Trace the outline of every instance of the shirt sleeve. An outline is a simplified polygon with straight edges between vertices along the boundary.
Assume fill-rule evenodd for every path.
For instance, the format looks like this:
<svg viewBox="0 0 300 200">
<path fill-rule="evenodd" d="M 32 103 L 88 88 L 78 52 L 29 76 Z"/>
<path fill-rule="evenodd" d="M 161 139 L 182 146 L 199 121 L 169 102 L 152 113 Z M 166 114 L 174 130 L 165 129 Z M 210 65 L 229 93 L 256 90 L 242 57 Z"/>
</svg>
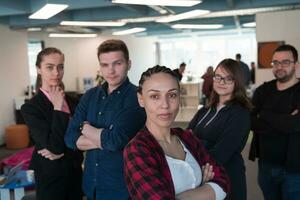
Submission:
<svg viewBox="0 0 300 200">
<path fill-rule="evenodd" d="M 114 122 L 108 127 L 110 128 L 105 128 L 101 133 L 101 144 L 102 148 L 111 151 L 116 151 L 123 150 L 124 148 L 128 143 L 144 125 L 146 118 L 146 116 L 144 111 L 137 103 L 136 105 L 129 107 L 126 108 L 122 110 L 117 114 L 115 119 L 111 120 Z"/>
<path fill-rule="evenodd" d="M 209 183 L 205 183 L 211 186 L 215 193 L 216 199 L 217 200 L 221 200 L 225 199 L 226 195 L 226 194 L 220 186 L 214 183 L 210 182 L 207 182 Z"/>
<path fill-rule="evenodd" d="M 151 200 L 175 200 L 175 195 L 172 191 L 168 189 L 168 180 L 162 176 L 161 168 L 161 164 L 158 160 L 153 157 L 153 151 L 148 147 L 134 143 L 134 144 L 130 143 L 124 150 L 125 172 L 125 178 L 130 196 L 134 200 L 146 199 Z"/>
<path fill-rule="evenodd" d="M 55 154 L 59 154 L 64 153 L 65 150 L 64 135 L 67 128 L 69 118 L 69 114 L 60 111 L 52 110 L 52 121 L 47 120 L 44 115 L 43 111 L 38 108 L 38 107 L 31 103 L 25 103 L 21 108 L 22 115 L 30 131 L 30 135 L 35 143 L 35 149 L 40 150 L 45 148 Z"/>
<path fill-rule="evenodd" d="M 82 97 L 79 103 L 76 108 L 75 112 L 69 124 L 65 135 L 64 140 L 67 146 L 68 147 L 74 150 L 77 149 L 78 149 L 76 143 L 81 134 L 80 129 L 80 127 L 87 117 L 87 111 L 88 103 L 90 99 L 90 95 L 89 91 L 84 95 Z"/>
<path fill-rule="evenodd" d="M 267 123 L 260 119 L 259 118 L 259 114 L 261 111 L 261 107 L 263 104 L 263 93 L 265 85 L 261 85 L 263 86 L 258 87 L 255 91 L 252 98 L 252 103 L 254 107 L 251 112 L 251 130 L 252 130 L 256 133 L 260 133 L 265 132 L 263 133 L 268 133 L 272 132 L 270 127 Z"/>
<path fill-rule="evenodd" d="M 274 129 L 280 132 L 287 133 L 299 133 L 300 131 L 300 108 L 296 108 L 298 109 L 298 113 L 294 115 L 290 114 L 279 114 L 269 111 L 262 111 L 259 116 L 260 119 L 266 122 Z"/>
</svg>

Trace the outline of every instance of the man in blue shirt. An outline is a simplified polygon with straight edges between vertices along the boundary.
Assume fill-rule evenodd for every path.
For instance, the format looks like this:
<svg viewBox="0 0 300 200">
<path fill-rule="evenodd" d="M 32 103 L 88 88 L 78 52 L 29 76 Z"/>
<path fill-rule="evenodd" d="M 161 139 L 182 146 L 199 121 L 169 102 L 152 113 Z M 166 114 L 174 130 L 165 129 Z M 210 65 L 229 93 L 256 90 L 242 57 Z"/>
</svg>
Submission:
<svg viewBox="0 0 300 200">
<path fill-rule="evenodd" d="M 137 88 L 128 80 L 127 73 L 131 66 L 131 62 L 129 59 L 129 53 L 126 44 L 120 40 L 108 40 L 99 45 L 97 55 L 99 60 L 101 73 L 106 82 L 102 85 L 91 89 L 84 94 L 79 103 L 67 130 L 65 137 L 65 141 L 67 146 L 73 149 L 78 149 L 86 151 L 86 156 L 83 179 L 83 189 L 89 200 L 120 200 L 129 198 L 128 192 L 125 183 L 123 172 L 123 149 L 128 142 L 133 138 L 139 129 L 143 127 L 146 119 L 145 112 L 139 105 L 137 99 Z"/>
</svg>

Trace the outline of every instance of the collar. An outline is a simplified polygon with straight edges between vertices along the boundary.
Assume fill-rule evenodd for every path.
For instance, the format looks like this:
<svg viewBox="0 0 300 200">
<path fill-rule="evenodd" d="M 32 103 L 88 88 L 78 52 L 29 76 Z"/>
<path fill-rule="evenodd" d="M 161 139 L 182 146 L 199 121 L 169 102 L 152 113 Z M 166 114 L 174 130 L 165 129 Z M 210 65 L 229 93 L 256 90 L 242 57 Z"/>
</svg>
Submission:
<svg viewBox="0 0 300 200">
<path fill-rule="evenodd" d="M 129 85 L 130 82 L 128 77 L 126 77 L 126 80 L 111 93 L 111 94 L 115 93 L 120 94 L 124 89 L 125 88 Z M 103 83 L 101 87 L 102 87 L 102 88 L 106 94 L 107 96 L 108 94 L 108 83 L 106 82 L 104 83 Z"/>
<path fill-rule="evenodd" d="M 47 97 L 49 101 L 51 101 L 49 93 L 45 90 L 41 88 L 39 88 L 42 93 Z"/>
</svg>

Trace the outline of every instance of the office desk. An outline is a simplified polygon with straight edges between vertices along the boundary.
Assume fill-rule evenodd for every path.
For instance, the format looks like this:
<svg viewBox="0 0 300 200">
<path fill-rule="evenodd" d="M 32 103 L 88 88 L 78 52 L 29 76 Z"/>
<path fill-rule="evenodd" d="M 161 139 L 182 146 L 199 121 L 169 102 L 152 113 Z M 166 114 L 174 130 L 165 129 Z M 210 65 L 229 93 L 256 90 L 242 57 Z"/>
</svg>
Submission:
<svg viewBox="0 0 300 200">
<path fill-rule="evenodd" d="M 0 186 L 0 200 L 8 200 L 12 199 L 17 200 L 21 200 L 25 193 L 24 188 L 32 186 L 34 186 L 34 182 L 33 181 L 29 181 L 25 170 L 21 170 L 16 176 L 16 180 L 13 181 L 7 184 L 3 185 Z M 10 198 L 10 190 L 14 191 L 13 192 L 13 197 L 15 198 Z"/>
</svg>

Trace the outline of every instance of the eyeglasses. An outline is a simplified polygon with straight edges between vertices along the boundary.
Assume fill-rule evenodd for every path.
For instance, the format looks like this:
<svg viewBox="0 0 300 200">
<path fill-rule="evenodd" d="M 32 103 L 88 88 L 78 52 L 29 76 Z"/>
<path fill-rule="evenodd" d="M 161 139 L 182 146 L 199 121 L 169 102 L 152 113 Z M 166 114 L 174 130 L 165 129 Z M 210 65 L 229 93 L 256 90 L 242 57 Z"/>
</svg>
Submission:
<svg viewBox="0 0 300 200">
<path fill-rule="evenodd" d="M 274 60 L 271 62 L 271 66 L 274 67 L 279 67 L 280 64 L 282 68 L 283 67 L 289 67 L 291 63 L 295 63 L 295 61 L 287 60 L 282 60 L 281 62 L 276 60 Z"/>
<path fill-rule="evenodd" d="M 224 83 L 225 84 L 232 84 L 234 82 L 234 78 L 230 76 L 224 77 L 223 77 L 219 75 L 214 75 L 213 80 L 218 83 L 221 83 L 222 80 Z"/>
</svg>

